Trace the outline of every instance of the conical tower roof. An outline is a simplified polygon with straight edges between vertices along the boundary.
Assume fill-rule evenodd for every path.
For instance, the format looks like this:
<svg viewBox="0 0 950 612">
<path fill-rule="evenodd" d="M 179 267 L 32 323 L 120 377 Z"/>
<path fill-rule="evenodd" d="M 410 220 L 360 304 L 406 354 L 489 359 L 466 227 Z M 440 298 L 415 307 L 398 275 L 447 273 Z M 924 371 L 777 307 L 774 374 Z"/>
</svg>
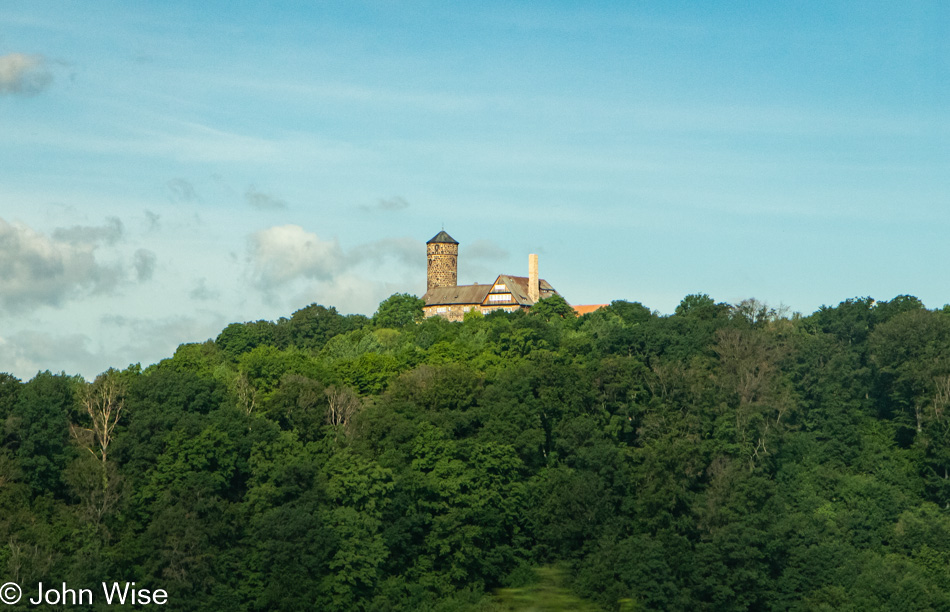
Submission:
<svg viewBox="0 0 950 612">
<path fill-rule="evenodd" d="M 460 244 L 443 230 L 427 242 L 427 244 L 439 243 Z"/>
</svg>

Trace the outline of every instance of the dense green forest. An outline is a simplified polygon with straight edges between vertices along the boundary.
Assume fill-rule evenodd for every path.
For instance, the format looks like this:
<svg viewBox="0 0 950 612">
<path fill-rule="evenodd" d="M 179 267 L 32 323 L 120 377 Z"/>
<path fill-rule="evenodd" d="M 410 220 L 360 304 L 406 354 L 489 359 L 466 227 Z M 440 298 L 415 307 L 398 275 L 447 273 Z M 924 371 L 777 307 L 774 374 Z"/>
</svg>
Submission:
<svg viewBox="0 0 950 612">
<path fill-rule="evenodd" d="M 384 301 L 372 319 L 313 304 L 284 319 L 228 325 L 213 342 L 181 345 L 172 357 L 151 366 L 106 371 L 94 380 L 43 371 L 27 382 L 0 375 L 0 582 L 15 581 L 31 594 L 38 582 L 89 588 L 116 579 L 167 590 L 170 610 L 513 610 L 517 609 L 654 610 L 950 610 L 950 309 L 928 310 L 914 297 L 850 299 L 807 316 L 787 316 L 752 299 L 733 306 L 690 294 L 669 317 L 624 300 L 580 318 L 556 295 L 526 313 L 469 314 L 461 324 L 421 317 L 420 299 L 400 293 Z"/>
</svg>

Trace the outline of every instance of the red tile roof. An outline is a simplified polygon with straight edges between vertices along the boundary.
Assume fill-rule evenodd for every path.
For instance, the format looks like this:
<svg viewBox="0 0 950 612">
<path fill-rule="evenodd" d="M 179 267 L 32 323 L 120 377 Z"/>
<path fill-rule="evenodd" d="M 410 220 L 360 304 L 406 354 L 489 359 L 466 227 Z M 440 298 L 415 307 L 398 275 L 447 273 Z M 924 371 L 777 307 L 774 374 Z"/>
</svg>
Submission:
<svg viewBox="0 0 950 612">
<path fill-rule="evenodd" d="M 582 316 L 590 313 L 605 307 L 610 304 L 594 304 L 590 305 L 578 305 L 572 306 L 578 316 Z"/>
</svg>

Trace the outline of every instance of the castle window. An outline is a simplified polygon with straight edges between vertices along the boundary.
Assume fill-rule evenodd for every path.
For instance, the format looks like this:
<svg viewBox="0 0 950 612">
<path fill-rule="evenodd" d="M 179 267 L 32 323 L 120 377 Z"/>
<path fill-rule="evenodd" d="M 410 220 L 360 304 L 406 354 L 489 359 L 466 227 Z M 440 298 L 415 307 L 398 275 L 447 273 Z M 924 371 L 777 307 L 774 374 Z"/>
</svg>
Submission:
<svg viewBox="0 0 950 612">
<path fill-rule="evenodd" d="M 488 296 L 490 302 L 507 302 L 511 301 L 511 294 L 491 294 Z"/>
<path fill-rule="evenodd" d="M 500 292 L 504 292 L 508 290 L 505 284 L 501 283 L 498 284 L 494 285 L 492 291 Z"/>
</svg>

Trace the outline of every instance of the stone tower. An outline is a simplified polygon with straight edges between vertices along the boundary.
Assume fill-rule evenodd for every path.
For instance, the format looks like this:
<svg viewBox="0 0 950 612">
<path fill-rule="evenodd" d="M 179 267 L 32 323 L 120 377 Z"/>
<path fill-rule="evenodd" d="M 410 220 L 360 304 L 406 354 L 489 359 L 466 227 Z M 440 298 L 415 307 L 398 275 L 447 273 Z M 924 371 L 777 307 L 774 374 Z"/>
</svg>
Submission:
<svg viewBox="0 0 950 612">
<path fill-rule="evenodd" d="M 427 242 L 427 291 L 437 287 L 451 287 L 457 285 L 457 271 L 458 243 L 443 230 Z"/>
</svg>

